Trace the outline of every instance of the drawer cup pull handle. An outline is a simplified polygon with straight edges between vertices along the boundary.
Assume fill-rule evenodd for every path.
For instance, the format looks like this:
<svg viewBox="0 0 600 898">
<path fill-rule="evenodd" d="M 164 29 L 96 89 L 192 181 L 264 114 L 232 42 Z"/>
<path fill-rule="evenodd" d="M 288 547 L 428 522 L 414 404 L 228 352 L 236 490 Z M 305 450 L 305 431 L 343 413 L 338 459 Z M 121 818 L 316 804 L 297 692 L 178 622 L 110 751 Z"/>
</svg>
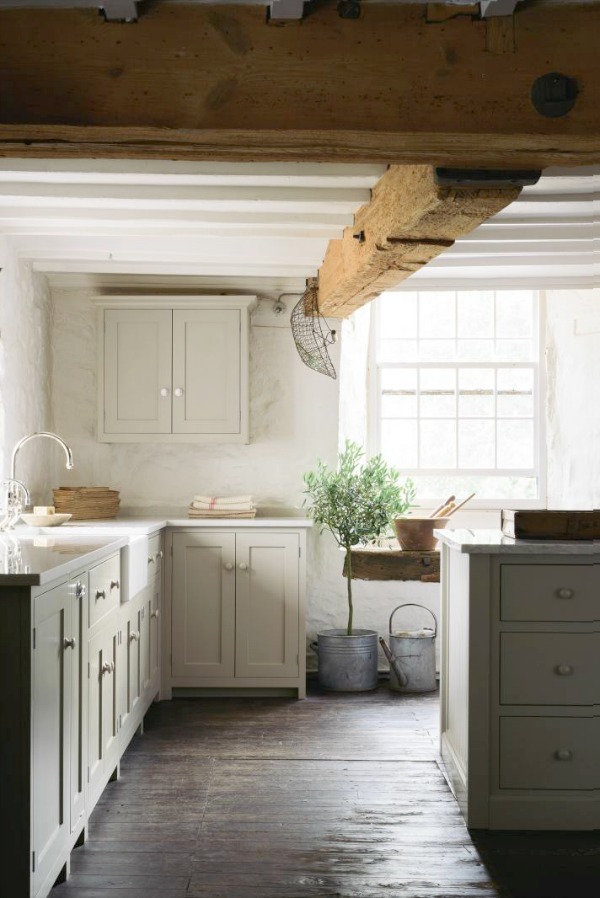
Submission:
<svg viewBox="0 0 600 898">
<path fill-rule="evenodd" d="M 75 637 L 72 637 L 68 638 L 64 638 L 64 649 L 68 648 L 75 649 L 76 645 L 76 641 Z"/>
<path fill-rule="evenodd" d="M 563 749 L 555 751 L 555 758 L 559 761 L 570 761 L 573 757 L 573 753 L 569 750 Z"/>
<path fill-rule="evenodd" d="M 97 599 L 101 598 L 105 600 L 106 596 L 105 590 L 96 590 L 96 594 L 95 595 L 96 599 Z"/>
<path fill-rule="evenodd" d="M 561 676 L 570 676 L 573 672 L 573 666 L 566 664 L 559 664 L 555 669 L 556 673 Z"/>
<path fill-rule="evenodd" d="M 110 589 L 119 589 L 120 585 L 120 581 L 118 579 L 116 580 L 111 580 L 110 585 Z"/>
<path fill-rule="evenodd" d="M 556 590 L 556 594 L 559 598 L 564 599 L 569 599 L 573 598 L 574 594 L 574 590 L 570 588 L 563 587 Z"/>
</svg>

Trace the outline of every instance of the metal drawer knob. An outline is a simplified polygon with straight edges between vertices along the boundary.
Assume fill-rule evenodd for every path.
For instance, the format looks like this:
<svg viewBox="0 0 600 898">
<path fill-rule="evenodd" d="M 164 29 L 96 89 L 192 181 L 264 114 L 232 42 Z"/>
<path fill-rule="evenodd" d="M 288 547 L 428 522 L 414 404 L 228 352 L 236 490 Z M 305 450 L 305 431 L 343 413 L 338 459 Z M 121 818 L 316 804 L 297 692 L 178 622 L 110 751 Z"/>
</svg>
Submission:
<svg viewBox="0 0 600 898">
<path fill-rule="evenodd" d="M 72 637 L 68 638 L 64 638 L 64 648 L 70 648 L 75 649 L 76 645 L 76 641 L 75 637 Z"/>
<path fill-rule="evenodd" d="M 96 600 L 100 598 L 105 599 L 106 595 L 105 590 L 96 590 L 96 595 L 95 593 Z"/>
<path fill-rule="evenodd" d="M 106 662 L 104 662 L 102 666 L 102 673 L 110 673 L 114 672 L 114 663 L 110 661 Z"/>
<path fill-rule="evenodd" d="M 229 562 L 226 562 L 224 566 L 227 571 L 232 571 L 234 567 L 233 563 Z"/>
<path fill-rule="evenodd" d="M 566 664 L 559 664 L 555 669 L 556 673 L 561 676 L 567 676 L 573 674 L 573 666 Z"/>
<path fill-rule="evenodd" d="M 168 388 L 164 387 L 160 389 L 160 395 L 163 397 L 168 397 L 170 393 L 170 391 Z"/>
<path fill-rule="evenodd" d="M 116 580 L 111 580 L 110 585 L 110 589 L 119 589 L 120 585 L 120 581 L 118 579 Z"/>
<path fill-rule="evenodd" d="M 152 556 L 148 556 L 148 564 L 154 563 L 155 562 L 155 558 Z"/>
<path fill-rule="evenodd" d="M 240 562 L 242 563 L 239 563 L 239 569 L 244 571 L 248 569 L 248 565 L 244 562 Z"/>
<path fill-rule="evenodd" d="M 155 554 L 155 560 L 159 560 L 163 558 L 163 554 L 162 550 Z"/>
<path fill-rule="evenodd" d="M 569 750 L 564 749 L 562 750 L 557 750 L 555 753 L 555 758 L 560 761 L 570 761 L 573 757 L 573 753 Z"/>
<path fill-rule="evenodd" d="M 158 619 L 160 615 L 160 613 L 159 609 L 155 609 L 157 610 L 152 611 L 150 615 L 151 618 Z"/>
<path fill-rule="evenodd" d="M 182 397 L 184 393 L 184 390 L 181 388 L 176 388 L 174 392 L 176 397 Z"/>
<path fill-rule="evenodd" d="M 76 585 L 76 598 L 82 598 L 86 596 L 86 592 L 87 592 L 85 585 L 84 585 L 79 582 Z"/>
<path fill-rule="evenodd" d="M 571 599 L 574 595 L 574 590 L 570 588 L 560 588 L 556 590 L 556 594 L 559 598 L 564 599 Z"/>
<path fill-rule="evenodd" d="M 132 631 L 129 636 L 129 641 L 131 642 L 140 640 L 139 639 L 139 631 Z"/>
</svg>

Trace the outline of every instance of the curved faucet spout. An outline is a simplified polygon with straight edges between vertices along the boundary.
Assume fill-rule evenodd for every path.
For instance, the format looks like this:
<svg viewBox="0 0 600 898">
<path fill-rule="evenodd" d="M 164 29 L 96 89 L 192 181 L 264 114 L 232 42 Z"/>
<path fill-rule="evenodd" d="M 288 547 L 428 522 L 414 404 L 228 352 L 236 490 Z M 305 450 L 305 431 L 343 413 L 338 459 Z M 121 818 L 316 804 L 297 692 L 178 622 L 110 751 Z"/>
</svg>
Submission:
<svg viewBox="0 0 600 898">
<path fill-rule="evenodd" d="M 69 469 L 73 468 L 73 456 L 70 448 L 62 438 L 56 434 L 51 432 L 36 432 L 22 438 L 13 449 L 11 461 L 11 479 L 15 480 L 16 459 L 20 449 L 29 441 L 37 437 L 45 437 L 53 439 L 63 447 L 66 455 L 66 468 Z"/>
</svg>

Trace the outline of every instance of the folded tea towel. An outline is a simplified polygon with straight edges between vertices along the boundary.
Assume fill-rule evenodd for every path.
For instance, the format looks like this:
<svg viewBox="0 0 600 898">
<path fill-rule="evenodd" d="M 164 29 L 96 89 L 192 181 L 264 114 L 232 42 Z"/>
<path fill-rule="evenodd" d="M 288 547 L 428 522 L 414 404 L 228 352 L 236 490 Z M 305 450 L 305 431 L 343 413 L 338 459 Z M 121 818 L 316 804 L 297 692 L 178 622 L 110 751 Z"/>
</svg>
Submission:
<svg viewBox="0 0 600 898">
<path fill-rule="evenodd" d="M 253 510 L 254 506 L 252 502 L 234 503 L 222 503 L 217 500 L 210 503 L 202 503 L 195 500 L 191 503 L 190 507 L 201 511 L 204 510 L 229 512 L 230 511 L 234 512 L 249 511 Z"/>
<path fill-rule="evenodd" d="M 193 498 L 193 504 L 200 503 L 197 507 L 207 506 L 210 507 L 216 505 L 229 505 L 248 504 L 252 505 L 252 495 L 246 495 L 226 497 L 215 497 L 199 495 L 195 495 Z"/>
</svg>

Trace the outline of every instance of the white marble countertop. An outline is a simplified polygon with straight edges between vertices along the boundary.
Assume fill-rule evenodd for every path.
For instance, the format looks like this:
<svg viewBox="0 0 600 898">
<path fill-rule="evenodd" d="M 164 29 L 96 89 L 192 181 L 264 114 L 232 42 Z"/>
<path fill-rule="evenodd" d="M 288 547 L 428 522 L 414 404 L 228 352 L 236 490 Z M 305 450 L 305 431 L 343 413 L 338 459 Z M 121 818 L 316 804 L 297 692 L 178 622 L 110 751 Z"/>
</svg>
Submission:
<svg viewBox="0 0 600 898">
<path fill-rule="evenodd" d="M 543 555 L 600 555 L 600 545 L 592 541 L 524 540 L 507 537 L 499 530 L 438 529 L 434 531 L 434 535 L 443 543 L 462 553 L 475 554 Z"/>
<path fill-rule="evenodd" d="M 124 534 L 107 534 L 103 537 L 93 533 L 86 538 L 79 533 L 57 535 L 54 527 L 54 534 L 24 534 L 25 527 L 12 531 L 0 533 L 0 587 L 8 585 L 23 586 L 39 586 L 69 575 L 80 569 L 93 565 L 112 551 L 116 552 L 129 543 L 129 537 Z"/>
<path fill-rule="evenodd" d="M 307 528 L 313 526 L 310 519 L 298 517 L 257 517 L 253 519 L 225 518 L 193 519 L 185 517 L 156 516 L 138 517 L 130 516 L 107 520 L 67 522 L 57 527 L 31 527 L 21 523 L 13 530 L 0 533 L 0 585 L 43 585 L 85 566 L 92 565 L 111 549 L 118 550 L 133 543 L 138 538 L 159 532 L 167 527 L 196 529 Z"/>
</svg>

